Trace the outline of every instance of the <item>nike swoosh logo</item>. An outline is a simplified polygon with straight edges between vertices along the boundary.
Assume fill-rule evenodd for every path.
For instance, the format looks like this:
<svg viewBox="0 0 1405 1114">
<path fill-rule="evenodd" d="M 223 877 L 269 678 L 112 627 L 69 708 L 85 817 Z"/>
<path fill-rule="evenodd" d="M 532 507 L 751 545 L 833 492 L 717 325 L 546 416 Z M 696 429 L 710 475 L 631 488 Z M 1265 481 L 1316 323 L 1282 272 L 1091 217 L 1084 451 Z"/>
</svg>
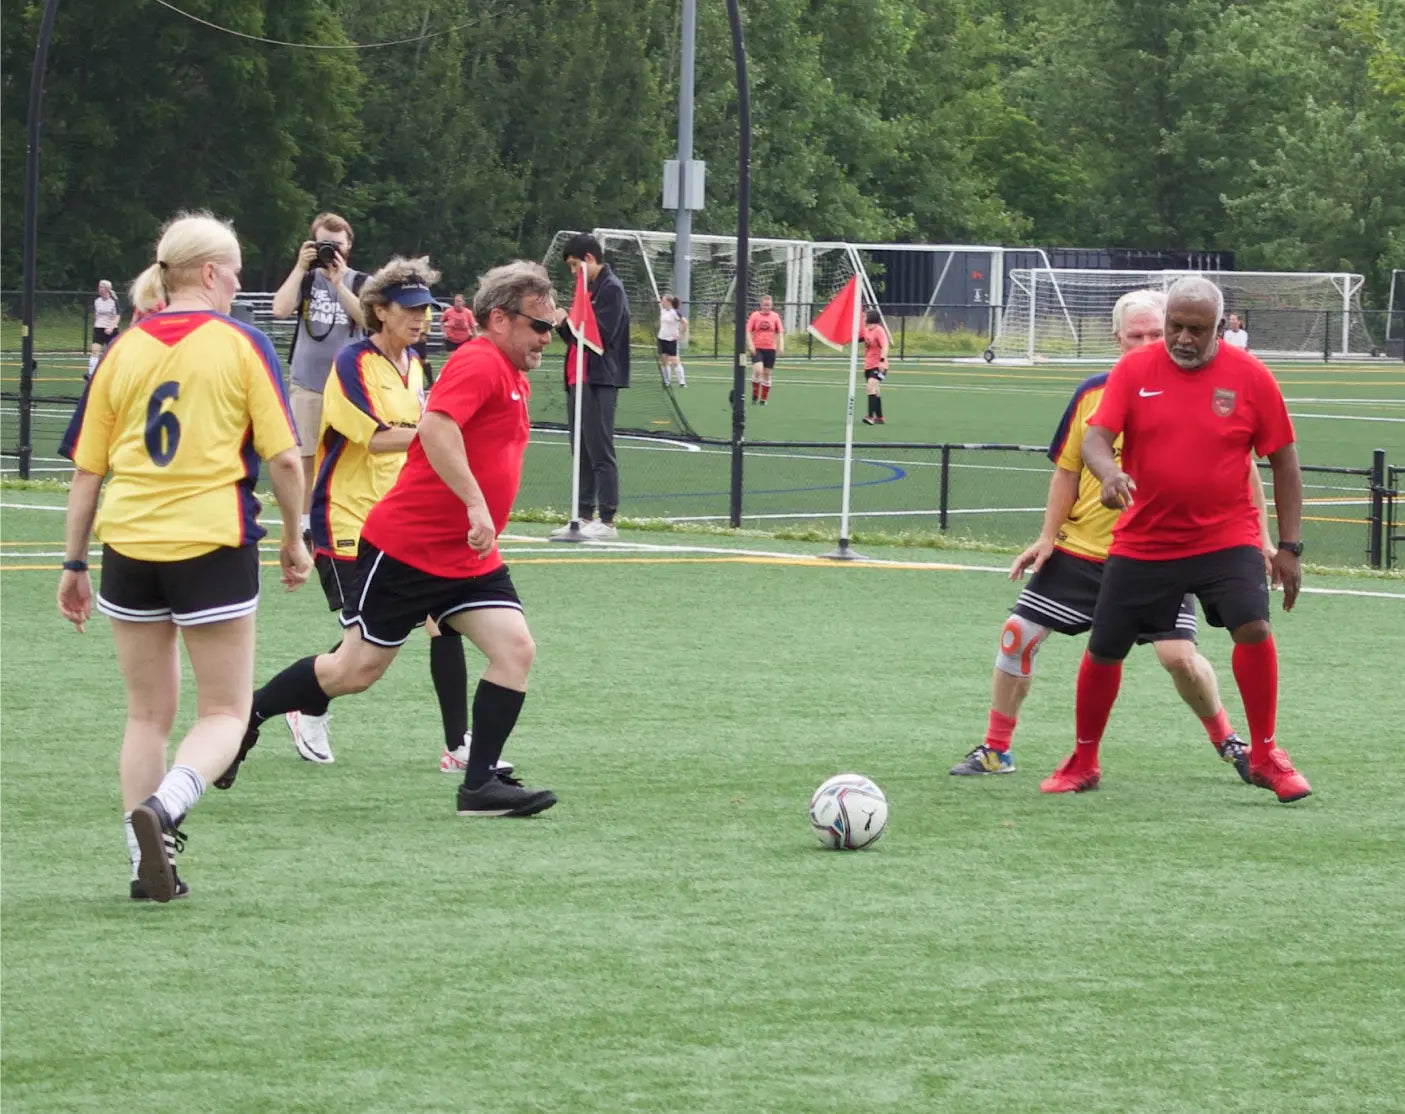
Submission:
<svg viewBox="0 0 1405 1114">
<path fill-rule="evenodd" d="M 1165 392 L 1160 390 L 1156 391 L 1148 391 L 1142 387 L 1139 391 L 1139 397 L 1154 397 L 1162 394 Z"/>
<path fill-rule="evenodd" d="M 515 391 L 511 393 L 511 398 L 514 402 L 520 400 L 521 396 L 519 393 Z"/>
</svg>

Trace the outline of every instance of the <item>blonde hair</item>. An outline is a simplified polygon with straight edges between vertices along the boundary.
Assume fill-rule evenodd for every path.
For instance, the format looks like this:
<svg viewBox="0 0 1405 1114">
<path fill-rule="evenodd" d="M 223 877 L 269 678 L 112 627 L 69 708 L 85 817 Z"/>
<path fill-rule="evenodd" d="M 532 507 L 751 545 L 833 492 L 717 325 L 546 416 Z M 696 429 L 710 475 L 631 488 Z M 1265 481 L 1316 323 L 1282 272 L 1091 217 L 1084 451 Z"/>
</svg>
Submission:
<svg viewBox="0 0 1405 1114">
<path fill-rule="evenodd" d="M 1112 311 L 1112 329 L 1114 336 L 1120 336 L 1125 315 L 1130 311 L 1145 309 L 1153 310 L 1164 317 L 1167 299 L 1166 293 L 1148 289 L 1140 289 L 1124 293 L 1116 302 Z"/>
<path fill-rule="evenodd" d="M 501 308 L 508 312 L 520 312 L 525 297 L 533 295 L 545 298 L 555 298 L 549 274 L 540 264 L 524 260 L 516 260 L 491 269 L 479 277 L 472 305 L 474 315 L 482 327 L 486 328 L 491 310 Z"/>
<path fill-rule="evenodd" d="M 360 291 L 359 299 L 368 333 L 377 333 L 384 325 L 374 311 L 374 307 L 387 305 L 390 300 L 383 292 L 388 286 L 409 283 L 420 283 L 432 287 L 440 278 L 440 272 L 432 267 L 427 256 L 412 259 L 396 256 L 367 278 Z"/>
<path fill-rule="evenodd" d="M 156 261 L 140 273 L 129 288 L 129 300 L 136 309 L 146 312 L 163 303 L 169 303 L 173 294 L 199 283 L 199 269 L 207 262 L 235 263 L 240 257 L 239 243 L 231 223 L 219 220 L 207 211 L 180 212 L 163 227 L 156 246 Z"/>
</svg>

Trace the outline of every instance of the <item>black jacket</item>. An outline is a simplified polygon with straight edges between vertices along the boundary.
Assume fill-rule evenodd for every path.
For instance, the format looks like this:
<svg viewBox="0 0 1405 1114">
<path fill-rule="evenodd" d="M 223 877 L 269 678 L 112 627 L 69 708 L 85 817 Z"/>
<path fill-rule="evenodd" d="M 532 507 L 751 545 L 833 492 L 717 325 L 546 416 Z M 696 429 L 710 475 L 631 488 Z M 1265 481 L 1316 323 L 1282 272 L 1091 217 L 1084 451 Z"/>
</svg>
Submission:
<svg viewBox="0 0 1405 1114">
<path fill-rule="evenodd" d="M 586 348 L 586 381 L 589 385 L 627 388 L 630 384 L 630 306 L 622 283 L 609 264 L 603 264 L 600 271 L 588 287 L 604 350 L 601 356 Z M 564 322 L 557 331 L 568 344 L 574 344 L 574 336 Z"/>
</svg>

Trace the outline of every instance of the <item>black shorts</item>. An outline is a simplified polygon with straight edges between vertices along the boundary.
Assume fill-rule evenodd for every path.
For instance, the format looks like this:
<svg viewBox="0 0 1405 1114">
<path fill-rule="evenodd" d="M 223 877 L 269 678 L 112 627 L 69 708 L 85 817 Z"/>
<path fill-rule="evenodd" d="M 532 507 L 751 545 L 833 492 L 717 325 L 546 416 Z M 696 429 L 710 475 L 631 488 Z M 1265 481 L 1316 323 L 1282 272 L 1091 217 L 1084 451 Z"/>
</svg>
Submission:
<svg viewBox="0 0 1405 1114">
<path fill-rule="evenodd" d="M 1172 620 L 1185 594 L 1192 594 L 1199 599 L 1209 624 L 1233 630 L 1248 622 L 1269 619 L 1268 587 L 1261 550 L 1254 546 L 1239 546 L 1179 559 L 1154 561 L 1115 556 L 1106 561 L 1088 649 L 1095 656 L 1121 660 L 1136 639 L 1147 631 L 1164 630 Z"/>
<path fill-rule="evenodd" d="M 677 356 L 678 352 L 678 340 L 658 338 L 658 350 L 660 355 L 667 356 Z"/>
<path fill-rule="evenodd" d="M 359 546 L 356 574 L 359 586 L 357 594 L 345 603 L 340 619 L 342 627 L 358 626 L 365 640 L 381 646 L 401 646 L 416 627 L 424 624 L 427 615 L 442 627 L 448 617 L 461 611 L 488 608 L 510 608 L 522 612 L 522 605 L 505 566 L 479 577 L 447 578 L 427 573 L 388 555 L 363 539 Z"/>
<path fill-rule="evenodd" d="M 447 338 L 444 339 L 444 350 L 446 354 L 456 351 L 462 344 L 467 343 L 466 341 L 454 341 Z"/>
<path fill-rule="evenodd" d="M 1012 608 L 1012 612 L 1059 633 L 1070 635 L 1080 634 L 1092 628 L 1097 603 L 1105 581 L 1105 565 L 1097 561 L 1076 556 L 1056 548 L 1040 570 L 1029 580 Z M 1150 633 L 1139 633 L 1136 642 L 1143 643 L 1170 640 L 1196 640 L 1197 623 L 1194 596 L 1182 595 L 1178 613 L 1174 613 L 1171 622 Z"/>
<path fill-rule="evenodd" d="M 881 381 L 885 379 L 887 373 L 885 369 L 865 369 L 864 374 L 865 380 L 874 380 Z"/>
<path fill-rule="evenodd" d="M 347 598 L 356 598 L 358 585 L 357 574 L 358 562 L 351 558 L 338 559 L 323 553 L 314 555 L 314 562 L 324 594 L 332 611 L 341 611 Z"/>
<path fill-rule="evenodd" d="M 92 343 L 95 344 L 105 346 L 109 344 L 115 339 L 119 332 L 118 328 L 107 329 L 105 328 L 94 327 L 92 334 Z"/>
<path fill-rule="evenodd" d="M 758 363 L 768 370 L 774 368 L 776 357 L 776 349 L 756 349 L 753 359 L 753 363 Z"/>
<path fill-rule="evenodd" d="M 129 558 L 104 545 L 101 583 L 96 602 L 99 611 L 112 618 L 130 622 L 171 622 L 178 626 L 196 626 L 241 618 L 256 613 L 259 595 L 259 559 L 256 545 L 223 547 L 201 556 L 180 561 L 162 562 Z"/>
</svg>

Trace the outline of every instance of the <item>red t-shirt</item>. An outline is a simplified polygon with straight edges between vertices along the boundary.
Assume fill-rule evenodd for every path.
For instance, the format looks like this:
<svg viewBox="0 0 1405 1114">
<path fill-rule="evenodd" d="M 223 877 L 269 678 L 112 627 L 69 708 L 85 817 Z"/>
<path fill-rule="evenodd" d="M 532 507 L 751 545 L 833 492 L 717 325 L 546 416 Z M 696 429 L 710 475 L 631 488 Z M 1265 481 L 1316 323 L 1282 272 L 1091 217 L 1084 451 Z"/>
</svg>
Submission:
<svg viewBox="0 0 1405 1114">
<path fill-rule="evenodd" d="M 1254 356 L 1222 343 L 1209 363 L 1191 372 L 1178 368 L 1163 344 L 1152 344 L 1124 355 L 1109 375 L 1101 401 L 1089 423 L 1123 435 L 1120 467 L 1137 482 L 1133 505 L 1117 518 L 1110 554 L 1156 560 L 1185 557 L 1236 546 L 1260 546 L 1260 520 L 1249 489 L 1250 453 L 1268 456 L 1296 440 L 1283 396 L 1271 372 Z"/>
<path fill-rule="evenodd" d="M 749 316 L 746 328 L 747 333 L 751 336 L 753 347 L 758 350 L 775 350 L 777 346 L 777 337 L 783 330 L 783 324 L 778 314 L 773 311 L 764 312 L 757 310 Z"/>
<path fill-rule="evenodd" d="M 446 340 L 459 345 L 469 340 L 473 331 L 477 327 L 473 312 L 467 307 L 461 309 L 451 306 L 443 311 L 441 318 L 441 329 Z"/>
<path fill-rule="evenodd" d="M 442 413 L 453 419 L 462 432 L 469 467 L 486 500 L 497 534 L 505 528 L 520 483 L 523 457 L 529 438 L 529 381 L 490 340 L 479 337 L 458 348 L 448 359 L 426 402 L 425 411 Z M 371 511 L 362 529 L 363 538 L 394 558 L 432 575 L 456 578 L 486 575 L 504 564 L 496 544 L 486 557 L 479 558 L 466 543 L 469 526 L 466 507 L 432 468 L 417 436 L 394 486 Z"/>
<path fill-rule="evenodd" d="M 885 329 L 881 324 L 865 325 L 862 331 L 862 339 L 865 346 L 864 370 L 878 370 L 886 363 L 888 344 L 888 337 Z"/>
</svg>

